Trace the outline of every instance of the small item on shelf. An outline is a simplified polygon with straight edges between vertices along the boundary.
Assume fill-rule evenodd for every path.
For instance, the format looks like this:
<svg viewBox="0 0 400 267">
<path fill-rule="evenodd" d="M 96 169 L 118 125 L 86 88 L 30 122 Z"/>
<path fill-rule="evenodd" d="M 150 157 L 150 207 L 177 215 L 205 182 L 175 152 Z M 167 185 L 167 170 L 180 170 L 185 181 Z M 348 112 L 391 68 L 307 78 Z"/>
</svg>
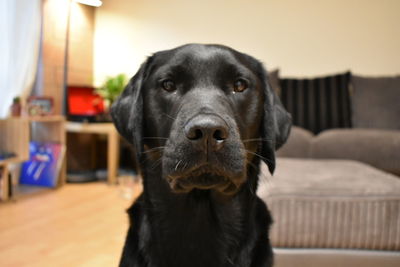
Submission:
<svg viewBox="0 0 400 267">
<path fill-rule="evenodd" d="M 16 155 L 15 153 L 6 151 L 1 151 L 0 149 L 0 161 L 3 160 L 5 160 L 9 158 L 15 157 Z"/>
<path fill-rule="evenodd" d="M 21 116 L 21 112 L 22 108 L 21 101 L 20 97 L 15 97 L 13 100 L 13 104 L 11 106 L 11 114 L 13 117 L 17 117 Z"/>
<path fill-rule="evenodd" d="M 29 116 L 37 116 L 52 115 L 53 113 L 53 98 L 49 97 L 32 96 L 28 98 L 27 105 L 27 112 Z"/>
</svg>

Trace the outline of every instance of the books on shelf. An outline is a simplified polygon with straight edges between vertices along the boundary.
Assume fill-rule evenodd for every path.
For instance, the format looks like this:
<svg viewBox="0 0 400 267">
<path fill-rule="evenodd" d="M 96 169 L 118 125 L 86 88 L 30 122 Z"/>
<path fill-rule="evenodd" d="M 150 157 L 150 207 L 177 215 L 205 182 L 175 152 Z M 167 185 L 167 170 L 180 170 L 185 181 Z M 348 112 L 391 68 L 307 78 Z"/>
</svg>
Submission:
<svg viewBox="0 0 400 267">
<path fill-rule="evenodd" d="M 29 160 L 23 163 L 22 166 L 20 176 L 20 184 L 33 185 L 37 186 L 52 187 L 56 187 L 58 183 L 58 180 L 61 169 L 63 159 L 65 152 L 64 146 L 58 143 L 43 143 L 39 142 L 31 141 L 29 145 L 29 151 L 30 155 Z"/>
</svg>

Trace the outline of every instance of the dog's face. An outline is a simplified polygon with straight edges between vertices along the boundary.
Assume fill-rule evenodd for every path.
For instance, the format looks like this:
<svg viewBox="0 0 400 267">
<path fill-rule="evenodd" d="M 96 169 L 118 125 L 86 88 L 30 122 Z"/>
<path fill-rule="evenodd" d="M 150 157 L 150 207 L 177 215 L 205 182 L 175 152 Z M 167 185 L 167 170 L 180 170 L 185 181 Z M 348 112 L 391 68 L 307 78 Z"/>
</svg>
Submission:
<svg viewBox="0 0 400 267">
<path fill-rule="evenodd" d="M 260 63 L 253 58 L 226 47 L 213 45 L 187 45 L 175 49 L 157 53 L 148 59 L 134 77 L 112 109 L 112 115 L 118 129 L 124 137 L 135 145 L 139 158 L 144 155 L 162 168 L 162 176 L 174 192 L 188 192 L 194 189 L 213 190 L 230 195 L 234 194 L 246 180 L 247 168 L 255 156 L 262 157 L 272 172 L 275 166 L 274 149 L 286 140 L 290 127 L 290 118 L 268 85 L 265 71 Z"/>
</svg>

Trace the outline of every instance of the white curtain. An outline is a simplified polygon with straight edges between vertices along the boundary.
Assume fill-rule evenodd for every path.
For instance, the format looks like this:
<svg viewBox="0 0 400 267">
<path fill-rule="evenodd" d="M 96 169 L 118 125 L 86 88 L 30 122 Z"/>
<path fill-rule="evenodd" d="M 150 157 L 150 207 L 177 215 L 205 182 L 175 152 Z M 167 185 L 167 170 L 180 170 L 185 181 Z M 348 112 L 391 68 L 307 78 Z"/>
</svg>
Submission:
<svg viewBox="0 0 400 267">
<path fill-rule="evenodd" d="M 17 96 L 25 97 L 29 94 L 34 82 L 36 73 L 39 51 L 41 24 L 41 12 L 42 0 L 0 0 L 0 118 L 4 118 L 8 115 L 13 98 Z"/>
</svg>

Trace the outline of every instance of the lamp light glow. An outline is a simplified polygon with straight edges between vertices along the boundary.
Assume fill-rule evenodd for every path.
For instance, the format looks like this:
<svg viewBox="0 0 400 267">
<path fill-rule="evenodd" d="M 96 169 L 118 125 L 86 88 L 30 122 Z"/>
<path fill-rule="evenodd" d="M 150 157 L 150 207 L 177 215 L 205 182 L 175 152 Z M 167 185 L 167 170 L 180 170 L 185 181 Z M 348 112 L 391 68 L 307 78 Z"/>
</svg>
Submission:
<svg viewBox="0 0 400 267">
<path fill-rule="evenodd" d="M 102 5 L 102 1 L 100 0 L 75 0 L 75 2 L 83 4 L 92 6 L 99 7 Z"/>
</svg>

